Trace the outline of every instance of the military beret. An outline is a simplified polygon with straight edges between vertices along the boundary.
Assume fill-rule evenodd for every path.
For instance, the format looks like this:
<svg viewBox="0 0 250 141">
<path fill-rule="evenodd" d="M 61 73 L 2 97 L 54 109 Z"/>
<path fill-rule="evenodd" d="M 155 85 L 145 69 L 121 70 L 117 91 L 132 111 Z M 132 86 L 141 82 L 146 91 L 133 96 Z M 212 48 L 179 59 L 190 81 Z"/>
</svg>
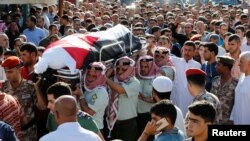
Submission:
<svg viewBox="0 0 250 141">
<path fill-rule="evenodd" d="M 228 56 L 221 56 L 217 57 L 218 61 L 218 62 L 224 63 L 223 64 L 233 65 L 235 61 L 232 57 Z"/>
<path fill-rule="evenodd" d="M 186 72 L 186 76 L 195 75 L 204 75 L 205 77 L 206 73 L 200 69 L 192 68 L 190 70 L 189 68 Z"/>
<path fill-rule="evenodd" d="M 3 61 L 2 66 L 4 69 L 10 69 L 14 68 L 18 66 L 21 66 L 21 62 L 19 58 L 15 56 L 11 56 L 9 57 Z"/>
</svg>

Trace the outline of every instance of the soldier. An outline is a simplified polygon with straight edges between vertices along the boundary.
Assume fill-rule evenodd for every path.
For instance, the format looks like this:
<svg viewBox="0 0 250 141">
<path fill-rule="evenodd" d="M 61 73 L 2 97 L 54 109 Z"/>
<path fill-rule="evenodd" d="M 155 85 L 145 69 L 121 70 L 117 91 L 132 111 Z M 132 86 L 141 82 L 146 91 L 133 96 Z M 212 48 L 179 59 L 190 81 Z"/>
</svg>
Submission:
<svg viewBox="0 0 250 141">
<path fill-rule="evenodd" d="M 215 108 L 217 112 L 216 115 L 216 123 L 220 123 L 222 114 L 221 109 L 221 105 L 219 100 L 218 97 L 213 94 L 206 91 L 205 88 L 205 81 L 206 73 L 203 71 L 199 69 L 197 69 L 191 68 L 193 69 L 188 69 L 186 72 L 187 82 L 188 80 L 188 86 L 187 86 L 190 93 L 194 98 L 193 97 L 193 102 L 198 101 L 205 100 L 211 102 Z"/>
<path fill-rule="evenodd" d="M 231 70 L 233 66 L 234 62 L 234 59 L 230 57 L 224 56 L 220 56 L 222 57 L 218 57 L 218 62 L 216 66 L 217 74 L 218 72 L 219 76 L 217 76 L 212 80 L 212 84 L 211 93 L 215 94 L 219 99 L 222 107 L 222 119 L 221 124 L 232 124 L 232 121 L 229 120 L 233 105 L 234 101 L 235 93 L 235 89 L 237 85 L 238 81 L 234 78 L 231 75 Z"/>
<path fill-rule="evenodd" d="M 156 65 L 160 68 L 161 74 L 169 78 L 173 81 L 174 79 L 175 73 L 175 69 L 173 64 L 170 59 L 170 50 L 169 50 L 166 48 L 162 47 L 158 47 L 155 51 L 154 53 L 154 57 Z"/>
<path fill-rule="evenodd" d="M 7 81 L 2 84 L 2 91 L 11 95 L 12 95 L 17 98 L 21 106 L 21 111 L 22 109 L 23 114 L 21 118 L 21 128 L 24 138 L 25 141 L 27 140 L 32 141 L 36 141 L 36 132 L 37 130 L 34 117 L 35 113 L 34 110 L 36 105 L 37 109 L 44 110 L 46 109 L 46 102 L 44 97 L 40 92 L 37 87 L 33 82 L 23 79 L 22 80 L 21 73 L 21 63 L 18 57 L 12 56 L 7 58 L 7 59 L 3 61 L 2 66 L 4 69 L 6 74 L 7 80 Z"/>
</svg>

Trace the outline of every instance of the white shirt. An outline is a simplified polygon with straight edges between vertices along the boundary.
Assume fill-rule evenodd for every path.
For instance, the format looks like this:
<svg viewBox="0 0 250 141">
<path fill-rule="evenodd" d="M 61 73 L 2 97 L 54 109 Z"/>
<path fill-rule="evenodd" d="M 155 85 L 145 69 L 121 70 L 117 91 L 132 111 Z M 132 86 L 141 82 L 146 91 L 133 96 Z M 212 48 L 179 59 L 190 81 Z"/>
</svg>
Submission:
<svg viewBox="0 0 250 141">
<path fill-rule="evenodd" d="M 187 87 L 186 70 L 190 69 L 191 68 L 195 68 L 199 69 L 201 68 L 201 64 L 192 59 L 187 62 L 186 61 L 184 58 L 180 58 L 173 56 L 171 57 L 173 63 L 174 63 L 176 71 L 174 80 L 172 93 L 171 95 L 171 99 L 175 105 L 177 105 L 185 116 L 188 110 L 188 106 L 192 103 L 193 99 L 193 98 L 189 92 Z"/>
<path fill-rule="evenodd" d="M 181 130 L 184 134 L 186 137 L 186 130 L 183 116 L 182 112 L 176 105 L 175 107 L 177 111 L 177 115 L 175 123 L 175 127 L 176 127 Z"/>
<path fill-rule="evenodd" d="M 249 110 L 250 104 L 250 94 L 249 90 L 250 82 L 250 76 L 246 76 L 243 74 L 242 74 L 237 85 L 235 89 L 235 99 L 233 108 L 230 119 L 233 120 L 233 121 L 235 125 L 244 124 L 250 124 L 250 114 Z"/>
<path fill-rule="evenodd" d="M 218 48 L 218 52 L 217 57 L 222 56 L 227 53 L 226 52 L 226 51 L 223 47 L 219 46 Z"/>
<path fill-rule="evenodd" d="M 7 80 L 5 72 L 3 67 L 1 65 L 0 67 L 0 80 Z"/>
<path fill-rule="evenodd" d="M 64 123 L 58 126 L 57 130 L 46 135 L 42 137 L 39 141 L 101 141 L 101 140 L 96 134 L 81 127 L 78 122 L 66 122 L 68 123 Z"/>
<path fill-rule="evenodd" d="M 241 48 L 241 52 L 243 52 L 250 51 L 250 46 L 248 45 L 247 44 L 247 43 L 243 44 L 242 44 Z"/>
</svg>

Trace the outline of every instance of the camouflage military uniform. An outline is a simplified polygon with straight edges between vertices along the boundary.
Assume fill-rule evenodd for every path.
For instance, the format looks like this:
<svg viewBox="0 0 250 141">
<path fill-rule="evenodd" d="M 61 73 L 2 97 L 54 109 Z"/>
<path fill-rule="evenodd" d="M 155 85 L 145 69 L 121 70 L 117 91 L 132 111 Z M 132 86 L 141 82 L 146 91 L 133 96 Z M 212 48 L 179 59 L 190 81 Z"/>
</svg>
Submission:
<svg viewBox="0 0 250 141">
<path fill-rule="evenodd" d="M 211 93 L 215 94 L 219 99 L 221 104 L 222 112 L 222 119 L 221 124 L 231 124 L 233 123 L 229 120 L 230 118 L 230 116 L 232 109 L 234 101 L 235 93 L 235 89 L 237 85 L 238 81 L 237 80 L 233 78 L 228 81 L 222 86 L 221 83 L 221 78 L 222 77 L 218 76 L 213 79 L 212 84 Z"/>
<path fill-rule="evenodd" d="M 35 105 L 36 97 L 35 93 L 34 84 L 32 81 L 24 80 L 24 78 L 18 88 L 14 89 L 13 89 L 8 81 L 5 81 L 2 85 L 2 86 L 1 90 L 6 93 L 11 95 L 17 98 L 21 106 L 22 112 L 25 118 L 25 123 L 24 127 L 22 124 L 22 132 L 24 139 L 24 141 L 36 141 L 36 137 L 37 131 L 36 125 L 34 120 L 35 112 Z"/>
<path fill-rule="evenodd" d="M 215 124 L 219 124 L 222 118 L 221 104 L 220 103 L 219 99 L 214 94 L 210 93 L 205 90 L 206 91 L 204 91 L 195 97 L 194 96 L 193 102 L 198 101 L 205 100 L 211 102 L 214 106 L 216 110 L 216 115 Z"/>
</svg>

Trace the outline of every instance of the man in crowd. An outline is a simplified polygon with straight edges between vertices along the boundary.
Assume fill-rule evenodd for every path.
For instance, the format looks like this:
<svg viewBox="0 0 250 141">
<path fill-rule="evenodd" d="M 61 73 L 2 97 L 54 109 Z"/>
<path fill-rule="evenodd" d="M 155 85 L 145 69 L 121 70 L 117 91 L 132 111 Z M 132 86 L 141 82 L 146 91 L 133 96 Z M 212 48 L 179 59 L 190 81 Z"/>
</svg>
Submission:
<svg viewBox="0 0 250 141">
<path fill-rule="evenodd" d="M 35 45 L 31 43 L 26 43 L 22 44 L 22 45 L 20 49 L 21 54 L 21 58 L 23 62 L 23 67 L 21 68 L 21 72 L 22 78 L 27 79 L 25 80 L 30 80 L 34 82 L 35 82 L 38 80 L 34 78 L 36 74 L 34 72 L 34 65 L 37 63 L 38 59 L 38 53 L 37 49 Z"/>
<path fill-rule="evenodd" d="M 199 69 L 188 69 L 186 72 L 186 77 L 188 82 L 187 86 L 190 93 L 194 98 L 193 97 L 193 102 L 198 101 L 205 100 L 213 104 L 216 110 L 216 118 L 215 122 L 218 123 L 220 123 L 222 116 L 221 105 L 219 100 L 218 97 L 211 93 L 205 90 L 205 78 L 207 74 L 203 71 Z"/>
<path fill-rule="evenodd" d="M 162 47 L 157 47 L 155 50 L 154 54 L 155 64 L 159 67 L 160 71 L 161 74 L 169 78 L 173 81 L 175 77 L 175 69 L 174 65 L 171 60 L 170 57 L 170 50 L 166 48 Z"/>
<path fill-rule="evenodd" d="M 208 139 L 208 126 L 213 124 L 215 120 L 216 115 L 216 111 L 213 105 L 209 102 L 202 100 L 204 101 L 197 101 L 190 105 L 188 108 L 189 109 L 188 114 L 189 115 L 186 120 L 187 120 L 187 131 L 191 137 L 185 140 L 186 141 L 191 141 L 196 140 L 194 141 L 200 140 L 204 141 Z"/>
<path fill-rule="evenodd" d="M 230 113 L 231 113 L 234 101 L 235 93 L 235 89 L 237 85 L 238 81 L 234 78 L 232 78 L 231 74 L 231 70 L 233 66 L 234 62 L 234 59 L 230 57 L 226 56 L 220 56 L 222 57 L 218 57 L 218 61 L 216 66 L 216 70 L 219 76 L 216 76 L 212 81 L 212 87 L 210 92 L 216 95 L 218 98 L 221 104 L 222 112 L 222 122 L 221 120 L 220 124 L 231 124 L 233 123 L 229 120 L 230 118 Z"/>
<path fill-rule="evenodd" d="M 34 117 L 35 115 L 34 107 L 36 106 L 37 108 L 41 110 L 45 110 L 46 108 L 46 100 L 44 96 L 37 89 L 36 85 L 31 81 L 26 80 L 21 77 L 21 63 L 19 58 L 15 56 L 11 56 L 7 58 L 7 59 L 3 61 L 2 65 L 5 71 L 6 75 L 8 81 L 2 83 L 2 91 L 11 95 L 12 95 L 17 98 L 21 106 L 21 110 L 23 113 L 23 121 L 21 125 L 22 127 L 22 131 L 24 138 L 25 136 L 24 140 L 30 140 L 35 141 L 36 139 L 36 132 L 37 130 Z"/>
<path fill-rule="evenodd" d="M 239 36 L 235 34 L 231 34 L 233 35 L 229 36 L 228 43 L 228 50 L 229 52 L 224 56 L 229 56 L 233 58 L 235 61 L 235 62 L 232 69 L 231 68 L 231 73 L 232 77 L 237 79 L 238 81 L 239 79 L 241 74 L 239 65 L 240 61 L 239 58 L 241 50 L 240 51 L 241 45 L 241 40 Z"/>
<path fill-rule="evenodd" d="M 110 88 L 112 92 L 110 94 L 111 103 L 109 104 L 107 122 L 109 130 L 112 130 L 111 138 L 116 139 L 121 139 L 127 141 L 135 141 L 136 139 L 137 124 L 136 120 L 137 114 L 137 108 L 138 98 L 139 92 L 140 82 L 135 76 L 135 62 L 130 58 L 126 56 L 118 59 L 115 64 L 115 72 L 114 81 L 109 78 L 110 74 L 111 71 L 107 73 L 107 83 Z M 111 126 L 114 125 L 114 127 Z M 115 108 L 117 109 L 112 109 Z"/>
<path fill-rule="evenodd" d="M 151 85 L 155 77 L 156 78 L 158 74 L 159 76 L 159 69 L 154 62 L 154 60 L 152 56 L 144 55 L 146 56 L 142 56 L 138 59 L 137 66 L 137 77 L 140 82 L 140 91 L 137 110 L 138 112 L 137 122 L 138 126 L 137 133 L 138 138 L 140 136 L 148 121 L 152 120 L 151 119 L 149 112 L 150 112 L 150 108 L 151 108 L 153 104 L 152 93 L 152 85 Z"/>
<path fill-rule="evenodd" d="M 55 102 L 58 97 L 66 95 L 72 95 L 72 93 L 71 89 L 67 83 L 61 82 L 57 82 L 48 88 L 47 90 L 48 106 L 47 106 L 50 111 L 50 112 L 47 119 L 47 129 L 51 132 L 56 130 L 58 126 L 54 113 L 53 113 L 55 105 Z M 77 120 L 81 126 L 82 127 L 85 129 L 89 130 L 97 134 L 102 138 L 102 136 L 98 129 L 96 124 L 92 118 L 91 116 L 90 116 L 86 113 L 79 110 L 77 113 Z"/>
<path fill-rule="evenodd" d="M 189 93 L 187 86 L 187 80 L 185 74 L 186 70 L 190 68 L 201 68 L 201 65 L 197 62 L 193 60 L 193 58 L 195 55 L 195 51 L 196 47 L 193 41 L 186 41 L 183 47 L 183 58 L 174 57 L 174 56 L 171 58 L 174 64 L 176 71 L 175 77 L 173 85 L 173 89 L 171 97 L 171 99 L 175 105 L 176 104 L 182 111 L 182 112 L 184 116 L 187 112 L 187 107 L 191 104 L 193 99 L 191 95 Z"/>
<path fill-rule="evenodd" d="M 104 126 L 103 124 L 104 118 L 104 114 L 109 102 L 109 96 L 106 87 L 106 75 L 105 77 L 106 67 L 100 62 L 92 62 L 88 67 L 86 73 L 84 77 L 84 86 L 85 90 L 82 94 L 81 91 L 78 91 L 78 94 L 80 102 L 80 106 L 83 111 L 91 115 L 97 124 L 99 130 L 103 130 Z"/>
<path fill-rule="evenodd" d="M 149 135 L 154 135 L 158 133 L 159 133 L 155 139 L 155 141 L 163 141 L 161 140 L 168 141 L 174 141 L 172 140 L 179 141 L 183 141 L 185 138 L 185 136 L 183 132 L 174 126 L 176 120 L 177 112 L 175 106 L 168 100 L 163 100 L 153 105 L 150 111 L 152 120 L 148 122 L 141 136 L 138 141 L 147 141 Z M 161 120 L 166 120 L 167 124 L 161 129 L 159 129 L 162 123 L 159 123 L 157 122 Z"/>
<path fill-rule="evenodd" d="M 209 42 L 211 43 L 208 43 L 204 44 L 204 58 L 207 62 L 206 61 L 203 65 L 202 63 L 201 69 L 205 72 L 206 72 L 207 76 L 206 74 L 206 83 L 205 87 L 207 91 L 210 91 L 212 82 L 212 80 L 216 75 L 217 77 L 217 72 L 215 67 L 216 67 L 217 62 L 216 61 L 216 57 L 218 53 L 218 46 L 216 44 Z"/>
<path fill-rule="evenodd" d="M 58 26 L 55 24 L 51 24 L 49 27 L 49 35 L 45 38 L 40 41 L 39 46 L 42 46 L 46 48 L 50 43 L 50 37 L 55 34 L 58 35 L 59 31 L 58 33 Z"/>
<path fill-rule="evenodd" d="M 23 34 L 27 37 L 27 41 L 30 42 L 31 42 L 38 46 L 40 41 L 44 38 L 46 37 L 44 31 L 40 28 L 39 28 L 36 26 L 37 22 L 37 18 L 34 16 L 32 15 L 28 17 L 26 21 L 27 30 L 26 28 L 23 32 Z"/>
<path fill-rule="evenodd" d="M 9 40 L 8 36 L 4 33 L 0 33 L 0 45 L 3 49 L 3 52 L 6 52 L 8 50 L 9 46 Z"/>
<path fill-rule="evenodd" d="M 54 110 L 55 119 L 59 126 L 56 131 L 50 133 L 44 136 L 39 140 L 42 141 L 51 141 L 58 140 L 62 141 L 75 140 L 82 140 L 82 139 L 90 141 L 101 141 L 101 140 L 96 134 L 81 127 L 79 123 L 77 121 L 77 115 L 78 111 L 76 99 L 72 96 L 68 95 L 65 95 L 60 97 L 55 101 L 55 105 Z"/>
<path fill-rule="evenodd" d="M 172 89 L 173 85 L 172 80 L 164 76 L 158 76 L 158 77 L 154 79 L 152 85 L 153 85 L 153 89 L 152 94 L 154 102 L 160 102 L 160 101 L 165 99 L 170 100 Z M 183 115 L 181 110 L 175 105 L 176 111 L 177 111 L 177 115 L 176 120 L 174 125 L 184 133 L 184 135 L 186 135 L 186 131 L 185 128 Z"/>
<path fill-rule="evenodd" d="M 250 115 L 248 107 L 249 107 L 250 94 L 249 90 L 250 78 L 250 52 L 249 51 L 242 53 L 240 56 L 240 64 L 239 64 L 241 72 L 243 73 L 235 89 L 235 99 L 233 108 L 230 119 L 234 121 L 232 122 L 236 125 L 243 124 L 250 124 Z"/>
</svg>

